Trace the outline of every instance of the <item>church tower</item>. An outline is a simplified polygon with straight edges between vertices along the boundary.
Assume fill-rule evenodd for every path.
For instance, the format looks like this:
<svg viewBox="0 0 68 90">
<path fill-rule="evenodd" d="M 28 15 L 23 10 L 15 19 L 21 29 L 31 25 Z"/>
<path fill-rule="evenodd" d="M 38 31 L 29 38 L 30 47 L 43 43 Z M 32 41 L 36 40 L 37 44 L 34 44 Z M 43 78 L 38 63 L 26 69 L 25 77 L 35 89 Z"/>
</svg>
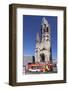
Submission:
<svg viewBox="0 0 68 90">
<path fill-rule="evenodd" d="M 36 42 L 35 55 L 35 62 L 39 62 L 40 60 L 40 55 L 39 57 L 40 53 L 40 39 L 39 34 L 38 32 L 36 38 Z"/>
<path fill-rule="evenodd" d="M 48 22 L 45 18 L 45 17 L 42 18 L 41 27 L 41 41 L 38 33 L 37 35 L 36 44 L 35 57 L 36 62 L 43 62 L 47 63 L 50 62 L 51 57 L 50 59 L 51 55 L 51 43 L 50 30 L 50 26 Z"/>
<path fill-rule="evenodd" d="M 50 57 L 51 51 L 50 53 L 51 49 L 50 51 L 51 46 L 51 42 L 50 37 L 51 39 L 50 34 L 50 27 L 48 21 L 43 17 L 41 25 L 42 29 L 41 27 L 42 40 L 41 42 L 43 45 L 42 49 L 43 48 L 44 48 L 43 52 L 42 52 L 45 58 L 45 60 L 44 60 L 46 63 L 50 61 Z"/>
<path fill-rule="evenodd" d="M 50 41 L 51 43 L 50 36 L 50 27 L 47 20 L 44 18 L 42 19 L 41 28 L 42 40 L 41 41 L 44 45 L 45 49 L 50 49 Z"/>
</svg>

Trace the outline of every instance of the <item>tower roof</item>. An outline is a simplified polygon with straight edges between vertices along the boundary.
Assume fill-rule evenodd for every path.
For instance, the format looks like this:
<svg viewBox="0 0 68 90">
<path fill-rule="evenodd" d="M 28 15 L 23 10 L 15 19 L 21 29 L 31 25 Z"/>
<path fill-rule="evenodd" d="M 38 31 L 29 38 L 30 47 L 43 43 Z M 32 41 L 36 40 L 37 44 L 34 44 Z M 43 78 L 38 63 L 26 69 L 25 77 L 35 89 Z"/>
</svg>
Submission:
<svg viewBox="0 0 68 90">
<path fill-rule="evenodd" d="M 48 22 L 45 18 L 44 16 L 42 19 L 42 25 L 46 24 L 48 27 Z"/>
</svg>

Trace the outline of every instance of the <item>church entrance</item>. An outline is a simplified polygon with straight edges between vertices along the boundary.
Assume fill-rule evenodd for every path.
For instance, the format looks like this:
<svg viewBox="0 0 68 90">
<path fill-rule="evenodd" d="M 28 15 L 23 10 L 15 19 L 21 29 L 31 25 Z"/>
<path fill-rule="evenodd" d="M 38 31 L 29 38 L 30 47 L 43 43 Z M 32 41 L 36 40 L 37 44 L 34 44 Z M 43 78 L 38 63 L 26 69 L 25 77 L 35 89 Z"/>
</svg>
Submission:
<svg viewBox="0 0 68 90">
<path fill-rule="evenodd" d="M 40 54 L 41 60 L 41 62 L 45 62 L 45 56 L 42 52 L 42 54 Z"/>
</svg>

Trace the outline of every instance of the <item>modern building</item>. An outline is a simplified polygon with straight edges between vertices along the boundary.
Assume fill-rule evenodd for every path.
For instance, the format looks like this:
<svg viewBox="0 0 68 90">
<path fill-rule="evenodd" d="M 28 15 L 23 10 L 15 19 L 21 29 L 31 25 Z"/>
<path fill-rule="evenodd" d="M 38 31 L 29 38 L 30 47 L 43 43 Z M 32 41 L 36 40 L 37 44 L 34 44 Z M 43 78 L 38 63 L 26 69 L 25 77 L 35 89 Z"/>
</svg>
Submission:
<svg viewBox="0 0 68 90">
<path fill-rule="evenodd" d="M 52 57 L 51 46 L 51 37 L 50 33 L 51 29 L 50 31 L 50 26 L 48 22 L 45 18 L 45 17 L 42 18 L 41 27 L 41 38 L 38 32 L 37 34 L 36 41 L 35 55 L 35 62 L 41 62 L 46 63 L 51 62 L 52 58 L 50 57 Z"/>
</svg>

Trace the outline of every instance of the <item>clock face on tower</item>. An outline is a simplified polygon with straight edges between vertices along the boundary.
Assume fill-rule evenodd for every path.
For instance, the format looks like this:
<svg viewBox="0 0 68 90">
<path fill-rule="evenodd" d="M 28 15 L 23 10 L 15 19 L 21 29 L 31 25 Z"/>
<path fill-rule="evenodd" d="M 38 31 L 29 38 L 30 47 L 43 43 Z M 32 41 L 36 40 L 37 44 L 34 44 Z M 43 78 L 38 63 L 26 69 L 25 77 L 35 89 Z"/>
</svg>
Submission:
<svg viewBox="0 0 68 90">
<path fill-rule="evenodd" d="M 50 41 L 50 39 L 49 35 L 46 35 L 45 39 L 46 37 L 46 41 Z"/>
</svg>

